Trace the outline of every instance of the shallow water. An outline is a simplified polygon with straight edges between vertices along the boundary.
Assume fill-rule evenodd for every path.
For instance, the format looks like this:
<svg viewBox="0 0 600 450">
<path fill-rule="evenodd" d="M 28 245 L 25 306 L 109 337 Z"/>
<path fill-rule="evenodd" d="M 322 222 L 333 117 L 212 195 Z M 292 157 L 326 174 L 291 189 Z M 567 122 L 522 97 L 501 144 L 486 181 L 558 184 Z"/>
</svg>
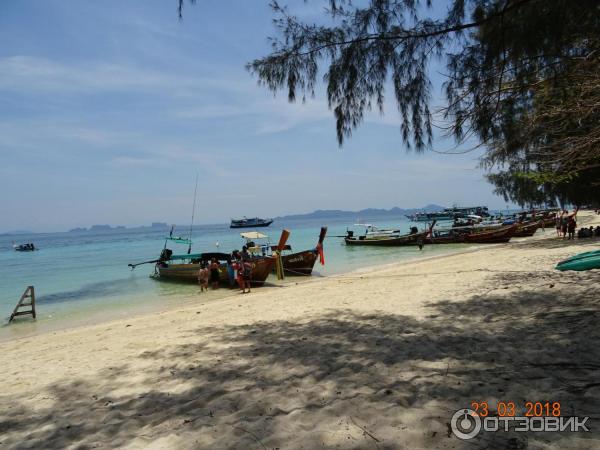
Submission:
<svg viewBox="0 0 600 450">
<path fill-rule="evenodd" d="M 160 281 L 150 278 L 154 269 L 152 264 L 141 266 L 131 271 L 126 264 L 156 259 L 164 244 L 165 230 L 138 229 L 95 232 L 54 233 L 12 236 L 0 235 L 0 263 L 3 268 L 0 278 L 0 341 L 57 329 L 101 322 L 105 320 L 217 299 L 235 292 L 226 289 L 200 294 L 197 285 Z M 274 223 L 271 227 L 259 230 L 271 237 L 271 242 L 276 243 L 283 227 L 292 231 L 288 242 L 295 252 L 315 247 L 321 225 L 329 226 L 328 236 L 324 244 L 326 266 L 315 265 L 314 276 L 322 276 L 343 273 L 371 266 L 448 253 L 464 246 L 426 246 L 421 252 L 417 247 L 383 248 L 344 246 L 342 238 L 334 236 L 344 235 L 347 227 L 362 231 L 347 220 L 330 219 L 326 220 L 300 220 Z M 194 227 L 192 252 L 220 251 L 229 252 L 244 245 L 238 232 L 247 230 L 232 230 L 225 224 Z M 33 322 L 28 315 L 7 325 L 8 317 L 27 285 L 35 285 L 38 319 Z M 407 232 L 412 223 L 401 217 L 370 222 L 381 227 L 395 227 Z M 22 253 L 13 251 L 12 240 L 18 243 L 34 242 L 39 251 Z M 185 253 L 188 246 L 175 244 L 172 248 L 175 253 Z M 189 229 L 178 227 L 174 234 L 188 235 Z M 298 277 L 289 277 L 283 282 L 298 281 Z M 277 282 L 273 276 L 268 281 Z"/>
</svg>

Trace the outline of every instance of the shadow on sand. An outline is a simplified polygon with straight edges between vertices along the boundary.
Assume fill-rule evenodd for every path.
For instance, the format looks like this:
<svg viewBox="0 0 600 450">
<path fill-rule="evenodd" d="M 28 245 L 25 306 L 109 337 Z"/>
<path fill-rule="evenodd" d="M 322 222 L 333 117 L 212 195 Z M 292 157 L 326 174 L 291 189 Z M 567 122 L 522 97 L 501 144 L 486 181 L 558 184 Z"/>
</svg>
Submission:
<svg viewBox="0 0 600 450">
<path fill-rule="evenodd" d="M 473 297 L 463 302 L 444 301 L 428 304 L 429 316 L 423 319 L 379 313 L 357 314 L 351 311 L 335 311 L 306 321 L 282 321 L 220 328 L 202 327 L 190 334 L 195 342 L 184 345 L 161 345 L 159 350 L 139 354 L 149 366 L 145 372 L 132 374 L 127 366 L 108 368 L 92 378 L 54 385 L 43 394 L 52 399 L 51 406 L 30 409 L 15 398 L 3 398 L 0 419 L 0 448 L 84 448 L 155 444 L 159 447 L 263 449 L 286 448 L 400 449 L 405 448 L 482 448 L 505 449 L 546 448 L 598 448 L 597 424 L 600 395 L 599 327 L 600 297 L 598 289 L 599 273 L 589 275 L 589 289 L 575 300 L 549 288 L 541 292 L 522 291 Z M 471 441 L 460 441 L 449 432 L 449 421 L 455 410 L 469 406 L 472 400 L 513 401 L 522 407 L 526 401 L 561 401 L 563 415 L 593 416 L 590 433 L 482 433 Z M 152 391 L 139 386 L 152 386 Z"/>
</svg>

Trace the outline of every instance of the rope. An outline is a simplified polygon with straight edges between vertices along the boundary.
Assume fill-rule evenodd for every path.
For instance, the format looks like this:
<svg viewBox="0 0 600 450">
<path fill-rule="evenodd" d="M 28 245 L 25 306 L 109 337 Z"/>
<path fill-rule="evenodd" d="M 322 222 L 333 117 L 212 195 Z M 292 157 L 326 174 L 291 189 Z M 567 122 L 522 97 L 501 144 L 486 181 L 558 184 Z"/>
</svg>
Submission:
<svg viewBox="0 0 600 450">
<path fill-rule="evenodd" d="M 307 276 L 311 276 L 313 274 L 311 273 L 308 274 L 304 273 L 298 272 L 291 269 L 285 268 L 284 266 L 284 271 L 287 272 L 291 273 L 295 275 Z"/>
</svg>

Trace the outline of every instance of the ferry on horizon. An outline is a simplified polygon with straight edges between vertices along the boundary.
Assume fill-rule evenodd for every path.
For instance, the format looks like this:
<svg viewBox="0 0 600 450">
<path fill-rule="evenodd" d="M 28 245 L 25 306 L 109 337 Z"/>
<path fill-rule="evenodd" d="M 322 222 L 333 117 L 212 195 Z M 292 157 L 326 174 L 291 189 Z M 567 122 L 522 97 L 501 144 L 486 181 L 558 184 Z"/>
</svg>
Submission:
<svg viewBox="0 0 600 450">
<path fill-rule="evenodd" d="M 230 228 L 246 228 L 263 227 L 267 227 L 273 223 L 273 219 L 264 219 L 256 217 L 254 218 L 246 218 L 245 216 L 241 219 L 231 219 Z"/>
</svg>

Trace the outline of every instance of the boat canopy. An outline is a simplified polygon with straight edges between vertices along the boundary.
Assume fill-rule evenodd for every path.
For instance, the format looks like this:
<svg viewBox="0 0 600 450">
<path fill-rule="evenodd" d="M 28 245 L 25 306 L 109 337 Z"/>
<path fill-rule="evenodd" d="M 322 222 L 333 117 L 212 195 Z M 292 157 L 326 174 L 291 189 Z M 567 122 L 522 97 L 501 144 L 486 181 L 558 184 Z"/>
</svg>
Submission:
<svg viewBox="0 0 600 450">
<path fill-rule="evenodd" d="M 263 239 L 268 238 L 268 236 L 258 232 L 254 231 L 252 232 L 246 232 L 240 233 L 241 237 L 245 238 L 246 239 Z"/>
<path fill-rule="evenodd" d="M 213 258 L 215 258 L 220 261 L 231 261 L 231 255 L 226 253 L 214 252 L 209 252 L 207 253 L 184 254 L 178 255 L 172 255 L 168 260 L 178 260 L 197 259 L 207 261 Z"/>
<path fill-rule="evenodd" d="M 194 253 L 196 254 L 189 254 L 173 255 L 168 259 L 172 260 L 193 259 L 201 259 L 203 254 L 199 253 Z"/>
<path fill-rule="evenodd" d="M 172 241 L 176 243 L 185 244 L 192 244 L 192 243 L 191 239 L 184 238 L 180 237 L 167 237 L 166 240 L 168 240 Z"/>
</svg>

